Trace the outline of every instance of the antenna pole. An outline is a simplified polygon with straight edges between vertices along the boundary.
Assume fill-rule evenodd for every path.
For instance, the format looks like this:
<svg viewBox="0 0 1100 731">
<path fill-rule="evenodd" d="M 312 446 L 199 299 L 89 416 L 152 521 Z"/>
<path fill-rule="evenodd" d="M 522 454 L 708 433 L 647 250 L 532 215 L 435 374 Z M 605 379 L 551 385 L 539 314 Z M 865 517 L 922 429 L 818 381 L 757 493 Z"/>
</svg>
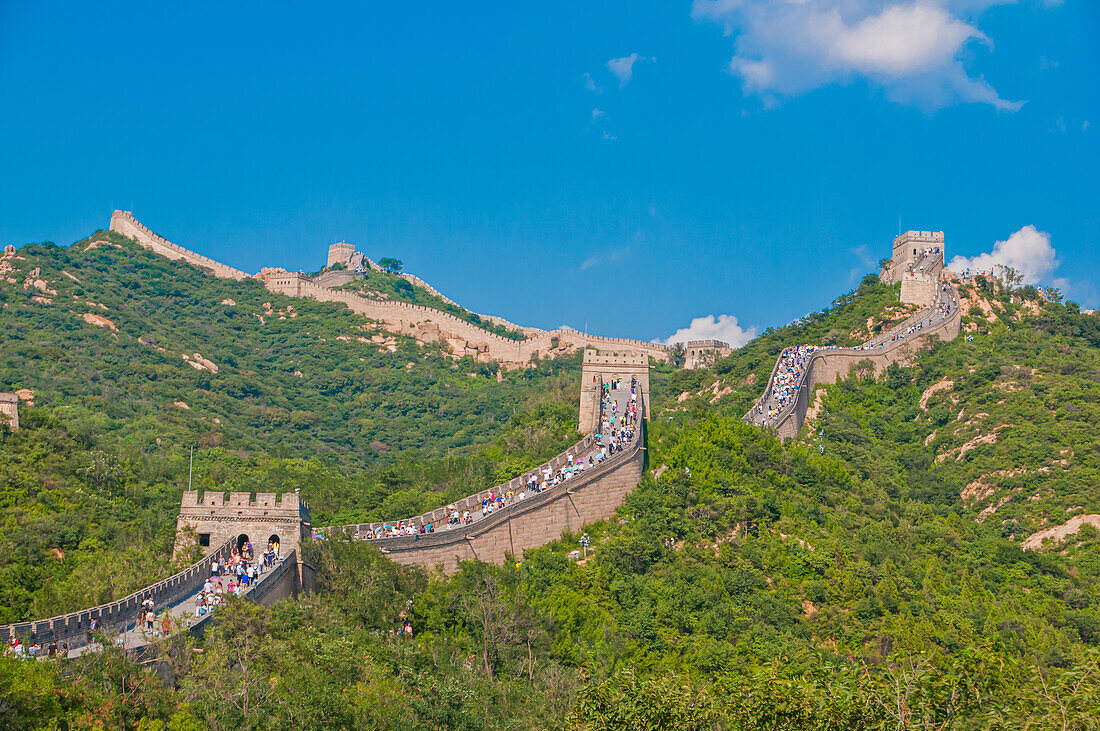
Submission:
<svg viewBox="0 0 1100 731">
<path fill-rule="evenodd" d="M 193 464 L 193 454 L 194 448 L 192 444 L 190 455 L 189 474 L 188 491 L 191 491 L 192 484 Z"/>
</svg>

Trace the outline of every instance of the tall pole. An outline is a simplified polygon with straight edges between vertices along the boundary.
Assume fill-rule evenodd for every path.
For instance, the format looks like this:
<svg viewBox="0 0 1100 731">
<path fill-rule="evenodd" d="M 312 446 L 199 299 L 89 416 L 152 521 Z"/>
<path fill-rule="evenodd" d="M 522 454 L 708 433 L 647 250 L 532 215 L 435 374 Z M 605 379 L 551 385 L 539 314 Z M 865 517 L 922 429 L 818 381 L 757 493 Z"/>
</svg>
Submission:
<svg viewBox="0 0 1100 731">
<path fill-rule="evenodd" d="M 190 453 L 189 476 L 188 490 L 190 493 L 192 486 L 193 462 L 193 454 L 194 448 L 192 444 Z"/>
</svg>

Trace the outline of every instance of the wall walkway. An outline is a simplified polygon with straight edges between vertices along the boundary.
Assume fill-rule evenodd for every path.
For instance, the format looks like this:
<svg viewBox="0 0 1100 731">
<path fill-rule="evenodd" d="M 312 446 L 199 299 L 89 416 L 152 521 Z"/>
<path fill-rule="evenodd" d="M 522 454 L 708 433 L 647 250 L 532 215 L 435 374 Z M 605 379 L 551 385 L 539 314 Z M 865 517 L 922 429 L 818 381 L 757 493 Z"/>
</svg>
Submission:
<svg viewBox="0 0 1100 731">
<path fill-rule="evenodd" d="M 810 355 L 797 384 L 797 394 L 773 418 L 767 415 L 767 406 L 772 400 L 783 357 L 782 353 L 772 371 L 765 391 L 744 418 L 752 423 L 775 428 L 782 438 L 792 438 L 797 435 L 804 421 L 814 386 L 835 383 L 837 379 L 847 376 L 852 366 L 867 360 L 874 366 L 876 374 L 881 374 L 890 363 L 909 360 L 918 350 L 929 347 L 937 340 L 949 341 L 958 336 L 961 324 L 958 292 L 950 284 L 946 292 L 937 286 L 931 306 L 915 314 L 897 326 L 856 348 L 829 348 L 816 350 Z M 900 340 L 893 340 L 895 335 L 902 334 L 922 320 L 930 324 Z M 948 302 L 954 302 L 948 317 L 941 317 L 939 307 Z"/>
</svg>

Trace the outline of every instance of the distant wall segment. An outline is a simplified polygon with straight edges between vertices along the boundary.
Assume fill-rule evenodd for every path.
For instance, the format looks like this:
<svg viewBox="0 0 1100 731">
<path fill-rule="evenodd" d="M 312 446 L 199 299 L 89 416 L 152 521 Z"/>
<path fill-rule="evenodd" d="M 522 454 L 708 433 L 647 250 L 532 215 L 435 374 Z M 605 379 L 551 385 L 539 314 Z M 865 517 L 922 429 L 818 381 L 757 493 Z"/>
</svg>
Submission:
<svg viewBox="0 0 1100 731">
<path fill-rule="evenodd" d="M 199 268 L 210 271 L 214 276 L 239 280 L 248 279 L 251 275 L 179 246 L 154 233 L 135 219 L 130 211 L 115 210 L 111 216 L 110 230 L 133 239 L 140 245 L 170 259 L 183 260 Z"/>
</svg>

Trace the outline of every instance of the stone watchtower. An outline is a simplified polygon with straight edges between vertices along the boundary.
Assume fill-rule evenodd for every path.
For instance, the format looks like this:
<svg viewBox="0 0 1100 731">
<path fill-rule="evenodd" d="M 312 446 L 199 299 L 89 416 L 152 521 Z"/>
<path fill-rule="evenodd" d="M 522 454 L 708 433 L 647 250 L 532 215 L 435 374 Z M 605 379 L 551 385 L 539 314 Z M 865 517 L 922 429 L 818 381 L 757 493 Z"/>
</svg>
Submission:
<svg viewBox="0 0 1100 731">
<path fill-rule="evenodd" d="M 910 230 L 894 238 L 892 258 L 881 270 L 879 276 L 881 281 L 889 283 L 902 282 L 901 301 L 927 306 L 931 304 L 940 281 L 945 259 L 945 239 L 943 231 L 914 231 Z"/>
<path fill-rule="evenodd" d="M 18 409 L 19 399 L 17 395 L 12 393 L 0 393 L 0 425 L 7 424 L 11 431 L 16 431 L 19 427 L 19 420 Z"/>
<path fill-rule="evenodd" d="M 328 261 L 327 266 L 330 267 L 336 264 L 340 264 L 346 267 L 348 266 L 355 251 L 355 245 L 345 242 L 341 242 L 330 245 L 328 255 Z"/>
<path fill-rule="evenodd" d="M 586 348 L 583 355 L 579 423 L 578 430 L 582 435 L 594 432 L 598 426 L 596 422 L 602 387 L 604 383 L 614 378 L 621 378 L 627 388 L 632 378 L 636 378 L 644 398 L 639 398 L 643 418 L 649 419 L 649 367 L 648 356 L 635 352 L 600 351 Z"/>
<path fill-rule="evenodd" d="M 192 529 L 204 554 L 208 554 L 232 538 L 239 547 L 249 541 L 257 553 L 264 551 L 271 542 L 278 543 L 280 555 L 286 555 L 293 549 L 301 561 L 300 543 L 302 539 L 310 537 L 312 532 L 308 507 L 297 493 L 285 493 L 278 497 L 273 493 L 258 493 L 253 500 L 248 492 L 230 492 L 227 500 L 224 492 L 208 491 L 201 495 L 198 491 L 184 491 L 181 503 L 181 508 L 177 523 L 176 551 L 187 550 L 190 538 L 185 529 Z"/>
</svg>

